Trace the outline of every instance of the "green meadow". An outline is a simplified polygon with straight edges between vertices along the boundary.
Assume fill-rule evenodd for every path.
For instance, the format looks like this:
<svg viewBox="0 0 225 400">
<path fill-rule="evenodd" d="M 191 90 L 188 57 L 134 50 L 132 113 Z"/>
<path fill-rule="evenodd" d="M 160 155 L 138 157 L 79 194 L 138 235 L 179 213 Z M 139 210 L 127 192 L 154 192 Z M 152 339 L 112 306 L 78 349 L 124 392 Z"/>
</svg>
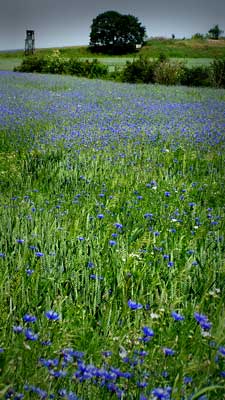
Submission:
<svg viewBox="0 0 225 400">
<path fill-rule="evenodd" d="M 225 311 L 224 218 L 225 90 L 221 89 L 117 83 L 105 81 L 54 75 L 17 73 L 9 71 L 0 71 L 0 353 L 0 399 L 39 399 L 98 400 L 115 399 L 144 400 L 225 400 Z"/>
<path fill-rule="evenodd" d="M 221 58 L 225 57 L 225 39 L 216 40 L 202 39 L 172 39 L 154 38 L 147 41 L 143 47 L 137 53 L 133 53 L 123 56 L 107 56 L 99 53 L 93 54 L 87 46 L 79 46 L 59 48 L 60 53 L 63 57 L 85 59 L 92 60 L 96 58 L 100 60 L 103 64 L 109 65 L 111 71 L 116 67 L 121 67 L 126 64 L 126 61 L 131 60 L 140 55 L 146 56 L 151 59 L 157 59 L 162 54 L 171 59 L 171 60 L 184 61 L 189 66 L 209 65 L 214 58 Z M 0 70 L 12 70 L 21 63 L 24 53 L 21 49 L 13 52 L 0 52 Z M 38 48 L 35 52 L 36 55 L 43 56 L 50 55 L 54 49 L 49 48 L 43 49 Z"/>
</svg>

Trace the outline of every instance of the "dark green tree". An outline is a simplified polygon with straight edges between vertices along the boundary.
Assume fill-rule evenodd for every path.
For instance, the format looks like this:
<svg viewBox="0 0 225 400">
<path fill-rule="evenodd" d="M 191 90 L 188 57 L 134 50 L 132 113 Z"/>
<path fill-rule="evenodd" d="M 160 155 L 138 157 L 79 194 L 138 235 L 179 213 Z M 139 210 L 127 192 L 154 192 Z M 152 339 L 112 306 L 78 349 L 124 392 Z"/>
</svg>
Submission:
<svg viewBox="0 0 225 400">
<path fill-rule="evenodd" d="M 214 39 L 218 40 L 220 36 L 223 32 L 219 27 L 217 23 L 216 25 L 209 30 L 208 33 L 211 38 Z"/>
<path fill-rule="evenodd" d="M 123 15 L 115 11 L 108 11 L 101 14 L 94 18 L 91 26 L 90 41 L 90 48 L 95 51 L 99 51 L 107 53 L 117 54 L 124 53 L 135 50 L 137 44 L 142 45 L 144 40 L 146 31 L 145 27 L 142 26 L 137 17 L 130 15 Z"/>
</svg>

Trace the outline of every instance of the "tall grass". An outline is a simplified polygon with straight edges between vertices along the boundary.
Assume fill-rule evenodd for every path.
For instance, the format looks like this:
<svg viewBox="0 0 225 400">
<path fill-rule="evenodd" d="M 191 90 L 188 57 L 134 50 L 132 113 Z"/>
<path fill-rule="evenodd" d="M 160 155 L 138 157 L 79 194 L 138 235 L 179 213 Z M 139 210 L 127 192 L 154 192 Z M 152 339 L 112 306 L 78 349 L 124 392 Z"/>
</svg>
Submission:
<svg viewBox="0 0 225 400">
<path fill-rule="evenodd" d="M 0 325 L 1 329 L 0 346 L 0 390 L 2 398 L 111 399 L 223 399 L 225 370 L 224 303 L 224 118 L 225 90 L 220 90 L 121 84 L 68 77 L 6 73 L 0 75 L 2 91 L 0 101 L 1 134 L 0 173 L 1 188 L 0 203 Z"/>
</svg>

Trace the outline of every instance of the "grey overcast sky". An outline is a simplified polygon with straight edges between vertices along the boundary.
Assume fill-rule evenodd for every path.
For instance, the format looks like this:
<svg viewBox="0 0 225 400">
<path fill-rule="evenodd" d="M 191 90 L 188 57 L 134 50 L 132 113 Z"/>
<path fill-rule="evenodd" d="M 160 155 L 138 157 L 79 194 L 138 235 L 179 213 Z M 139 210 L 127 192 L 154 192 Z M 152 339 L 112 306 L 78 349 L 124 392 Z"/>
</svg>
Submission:
<svg viewBox="0 0 225 400">
<path fill-rule="evenodd" d="M 90 27 L 93 19 L 100 13 L 110 10 L 114 10 L 124 14 L 131 14 L 137 17 L 146 28 L 148 37 L 155 36 L 171 37 L 172 33 L 178 38 L 189 37 L 196 32 L 207 33 L 210 28 L 216 24 L 225 32 L 225 0 L 117 0 L 4 0 L 0 0 L 0 50 L 24 48 L 25 30 L 30 29 L 35 30 L 35 40 L 36 48 L 49 47 L 54 47 L 78 45 L 88 45 L 89 41 Z"/>
</svg>

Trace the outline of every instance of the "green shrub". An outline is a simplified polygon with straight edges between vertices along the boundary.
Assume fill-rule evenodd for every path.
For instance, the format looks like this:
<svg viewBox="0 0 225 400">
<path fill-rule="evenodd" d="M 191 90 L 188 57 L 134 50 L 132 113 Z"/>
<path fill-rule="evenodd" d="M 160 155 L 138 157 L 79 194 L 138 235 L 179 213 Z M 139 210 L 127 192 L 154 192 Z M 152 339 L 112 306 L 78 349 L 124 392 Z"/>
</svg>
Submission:
<svg viewBox="0 0 225 400">
<path fill-rule="evenodd" d="M 210 72 L 209 67 L 201 66 L 195 66 L 191 68 L 185 67 L 183 69 L 183 73 L 181 79 L 181 83 L 182 85 L 191 86 L 201 86 L 203 87 L 210 86 Z"/>
<path fill-rule="evenodd" d="M 159 62 L 155 69 L 154 74 L 154 78 L 156 83 L 168 85 L 172 85 L 179 84 L 181 81 L 184 66 L 183 63 L 179 62 L 173 62 L 173 63 L 166 60 L 167 61 Z"/>
<path fill-rule="evenodd" d="M 54 50 L 52 54 L 46 57 L 46 63 L 42 71 L 42 72 L 56 74 L 61 74 L 66 73 L 68 60 L 69 59 L 65 58 L 61 55 L 59 50 Z"/>
<path fill-rule="evenodd" d="M 136 59 L 131 62 L 127 61 L 125 68 L 122 70 L 121 75 L 121 79 L 123 82 L 136 83 L 154 83 L 154 72 L 157 62 L 155 61 L 150 61 L 148 58 L 141 56 L 140 57 Z"/>
<path fill-rule="evenodd" d="M 91 61 L 87 60 L 82 64 L 84 64 L 84 68 L 85 76 L 88 78 L 102 78 L 107 76 L 108 72 L 108 66 L 101 63 L 96 59 L 95 59 L 90 62 Z"/>
<path fill-rule="evenodd" d="M 71 58 L 68 60 L 67 67 L 67 71 L 66 71 L 69 75 L 84 76 L 85 71 L 84 70 L 84 63 L 79 60 L 80 59 L 75 58 Z"/>
<path fill-rule="evenodd" d="M 215 59 L 210 65 L 210 75 L 211 85 L 220 88 L 225 88 L 225 58 L 223 59 Z"/>
<path fill-rule="evenodd" d="M 47 65 L 47 60 L 44 58 L 33 55 L 31 56 L 27 56 L 25 57 L 20 65 L 14 68 L 14 71 L 23 72 L 34 72 L 38 73 L 43 72 Z"/>
</svg>

